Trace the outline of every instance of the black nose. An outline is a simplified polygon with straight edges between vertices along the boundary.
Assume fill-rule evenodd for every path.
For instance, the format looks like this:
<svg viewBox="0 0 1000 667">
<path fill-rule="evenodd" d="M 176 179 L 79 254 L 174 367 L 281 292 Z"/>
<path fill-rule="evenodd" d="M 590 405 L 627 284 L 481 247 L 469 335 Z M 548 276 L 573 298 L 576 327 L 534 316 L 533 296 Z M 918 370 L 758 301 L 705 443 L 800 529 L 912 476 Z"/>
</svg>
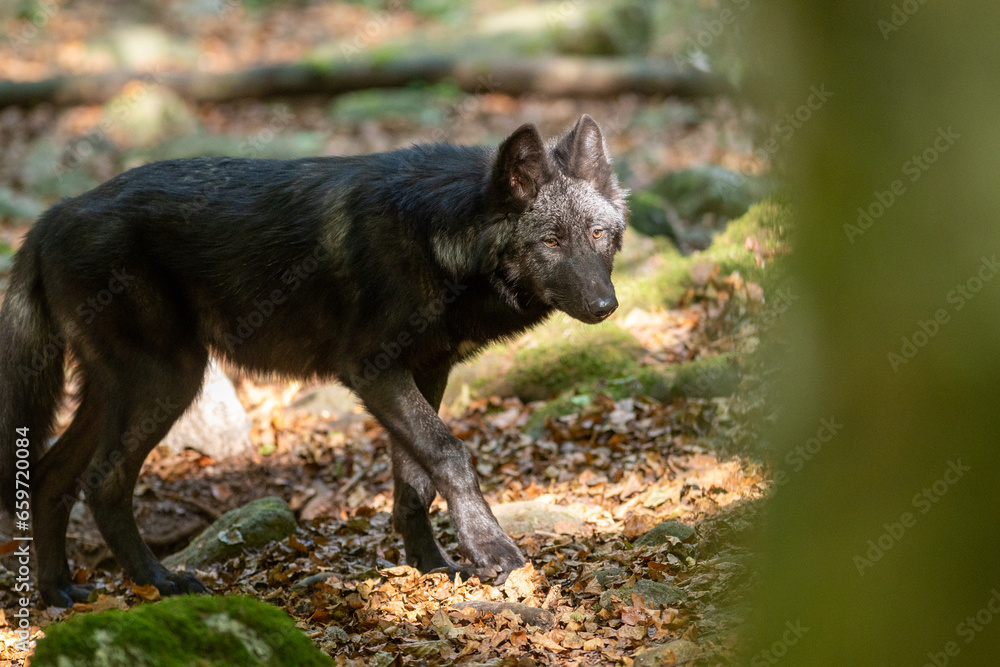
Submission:
<svg viewBox="0 0 1000 667">
<path fill-rule="evenodd" d="M 590 307 L 591 314 L 600 319 L 604 319 L 616 310 L 618 306 L 617 298 L 612 294 L 611 296 L 599 298 L 591 302 Z"/>
</svg>

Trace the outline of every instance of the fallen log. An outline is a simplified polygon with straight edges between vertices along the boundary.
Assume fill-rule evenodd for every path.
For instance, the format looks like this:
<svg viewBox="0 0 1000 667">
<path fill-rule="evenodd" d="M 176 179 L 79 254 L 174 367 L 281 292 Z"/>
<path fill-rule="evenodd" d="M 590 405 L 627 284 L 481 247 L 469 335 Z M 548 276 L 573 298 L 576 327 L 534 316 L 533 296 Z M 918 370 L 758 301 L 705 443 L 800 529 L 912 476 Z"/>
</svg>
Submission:
<svg viewBox="0 0 1000 667">
<path fill-rule="evenodd" d="M 721 78 L 698 71 L 681 68 L 671 61 L 616 58 L 571 58 L 555 57 L 468 62 L 456 58 L 435 57 L 381 62 L 305 62 L 264 66 L 228 73 L 184 73 L 125 71 L 63 76 L 32 82 L 0 81 L 0 106 L 32 106 L 46 102 L 61 106 L 100 104 L 116 96 L 131 80 L 168 86 L 193 103 L 215 103 L 247 98 L 289 97 L 307 95 L 335 95 L 364 89 L 402 87 L 416 82 L 433 83 L 450 81 L 469 94 L 496 92 L 515 96 L 534 94 L 549 97 L 613 97 L 626 93 L 686 97 L 708 96 L 726 92 L 728 87 Z"/>
</svg>

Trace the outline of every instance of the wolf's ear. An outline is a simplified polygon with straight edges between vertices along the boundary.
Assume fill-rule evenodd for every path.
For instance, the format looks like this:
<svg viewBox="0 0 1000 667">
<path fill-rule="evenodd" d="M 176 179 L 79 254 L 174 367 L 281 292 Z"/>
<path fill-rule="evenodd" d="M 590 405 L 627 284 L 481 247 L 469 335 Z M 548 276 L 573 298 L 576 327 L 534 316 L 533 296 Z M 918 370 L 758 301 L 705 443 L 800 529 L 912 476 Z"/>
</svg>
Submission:
<svg viewBox="0 0 1000 667">
<path fill-rule="evenodd" d="M 541 137 L 536 127 L 529 123 L 520 127 L 500 145 L 492 174 L 491 188 L 501 204 L 519 212 L 528 207 L 537 195 L 540 188 L 552 178 L 552 169 Z"/>
<path fill-rule="evenodd" d="M 610 191 L 613 186 L 611 161 L 599 126 L 591 116 L 584 114 L 579 119 L 573 129 L 558 142 L 554 150 L 555 159 L 569 176 L 589 182 L 601 192 Z"/>
</svg>

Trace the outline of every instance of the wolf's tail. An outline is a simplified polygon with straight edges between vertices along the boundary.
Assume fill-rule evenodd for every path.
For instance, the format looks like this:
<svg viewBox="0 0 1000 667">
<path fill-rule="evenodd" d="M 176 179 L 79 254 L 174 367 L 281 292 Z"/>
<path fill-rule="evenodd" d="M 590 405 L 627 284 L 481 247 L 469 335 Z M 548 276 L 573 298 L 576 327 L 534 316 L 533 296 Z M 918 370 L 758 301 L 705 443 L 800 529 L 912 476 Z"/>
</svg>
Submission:
<svg viewBox="0 0 1000 667">
<path fill-rule="evenodd" d="M 0 507 L 14 512 L 16 496 L 21 489 L 28 490 L 17 479 L 33 484 L 39 457 L 52 428 L 58 403 L 63 391 L 66 336 L 56 326 L 47 305 L 38 264 L 38 257 L 30 238 L 15 258 L 10 286 L 0 312 Z M 20 494 L 20 499 L 26 499 L 26 494 Z"/>
</svg>

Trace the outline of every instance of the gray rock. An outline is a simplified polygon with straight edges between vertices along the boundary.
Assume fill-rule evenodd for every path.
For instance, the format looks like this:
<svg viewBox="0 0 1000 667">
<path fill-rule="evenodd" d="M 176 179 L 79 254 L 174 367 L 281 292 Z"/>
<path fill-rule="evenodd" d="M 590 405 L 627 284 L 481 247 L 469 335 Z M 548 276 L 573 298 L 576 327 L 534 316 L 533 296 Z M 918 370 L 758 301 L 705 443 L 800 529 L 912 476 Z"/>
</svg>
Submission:
<svg viewBox="0 0 1000 667">
<path fill-rule="evenodd" d="M 669 537 L 674 537 L 684 542 L 689 541 L 694 536 L 695 532 L 694 528 L 675 521 L 666 521 L 659 524 L 649 531 L 638 538 L 633 542 L 634 546 L 655 546 L 663 544 L 667 542 Z"/>
<path fill-rule="evenodd" d="M 493 513 L 503 529 L 507 532 L 513 534 L 529 533 L 539 530 L 550 532 L 562 532 L 572 534 L 582 531 L 585 523 L 582 518 L 574 514 L 567 508 L 536 500 L 505 503 L 493 507 Z"/>
<path fill-rule="evenodd" d="M 594 573 L 594 577 L 602 587 L 604 586 L 608 577 L 614 577 L 626 572 L 625 568 L 619 567 L 608 568 L 599 570 Z"/>
<path fill-rule="evenodd" d="M 310 589 L 316 585 L 324 582 L 331 578 L 335 574 L 332 572 L 321 572 L 303 578 L 295 582 L 291 588 L 295 591 L 304 591 Z"/>
<path fill-rule="evenodd" d="M 666 606 L 676 604 L 687 599 L 687 593 L 681 588 L 650 580 L 643 579 L 637 581 L 632 591 L 641 598 L 647 606 Z"/>
<path fill-rule="evenodd" d="M 252 446 L 250 438 L 251 422 L 237 395 L 233 384 L 213 359 L 207 370 L 201 394 L 191 407 L 175 424 L 161 444 L 167 446 L 172 452 L 180 452 L 187 447 L 218 460 L 249 451 Z"/>
<path fill-rule="evenodd" d="M 294 515 L 286 502 L 278 497 L 265 497 L 226 513 L 207 528 L 184 549 L 163 559 L 163 564 L 170 569 L 196 569 L 211 563 L 222 562 L 241 553 L 246 549 L 262 546 L 274 540 L 280 540 L 294 532 L 297 524 Z"/>
<path fill-rule="evenodd" d="M 336 421 L 338 429 L 343 430 L 350 424 L 356 422 L 364 422 L 367 417 L 367 412 L 355 410 L 360 403 L 356 395 L 349 389 L 339 384 L 328 384 L 306 390 L 299 395 L 294 402 L 285 409 L 286 414 L 305 413 L 317 415 L 327 415 Z"/>
<path fill-rule="evenodd" d="M 687 599 L 687 593 L 682 589 L 659 582 L 643 579 L 636 582 L 635 586 L 625 586 L 617 589 L 606 591 L 602 593 L 596 606 L 595 611 L 613 606 L 613 600 L 617 599 L 627 605 L 632 604 L 632 594 L 635 593 L 642 601 L 644 607 L 653 608 L 675 605 Z"/>
<path fill-rule="evenodd" d="M 169 87 L 153 83 L 145 83 L 133 90 L 126 90 L 110 100 L 104 107 L 103 122 L 108 129 L 108 135 L 119 145 L 151 147 L 171 137 L 197 133 L 199 126 L 197 117 L 184 99 Z"/>
<path fill-rule="evenodd" d="M 709 247 L 714 233 L 724 227 L 725 222 L 735 219 L 746 213 L 751 205 L 765 198 L 775 190 L 775 185 L 770 179 L 757 175 L 730 171 L 717 165 L 708 165 L 669 173 L 659 178 L 645 189 L 633 191 L 630 195 L 630 225 L 641 233 L 654 236 L 661 235 L 671 238 L 684 254 Z"/>
</svg>

